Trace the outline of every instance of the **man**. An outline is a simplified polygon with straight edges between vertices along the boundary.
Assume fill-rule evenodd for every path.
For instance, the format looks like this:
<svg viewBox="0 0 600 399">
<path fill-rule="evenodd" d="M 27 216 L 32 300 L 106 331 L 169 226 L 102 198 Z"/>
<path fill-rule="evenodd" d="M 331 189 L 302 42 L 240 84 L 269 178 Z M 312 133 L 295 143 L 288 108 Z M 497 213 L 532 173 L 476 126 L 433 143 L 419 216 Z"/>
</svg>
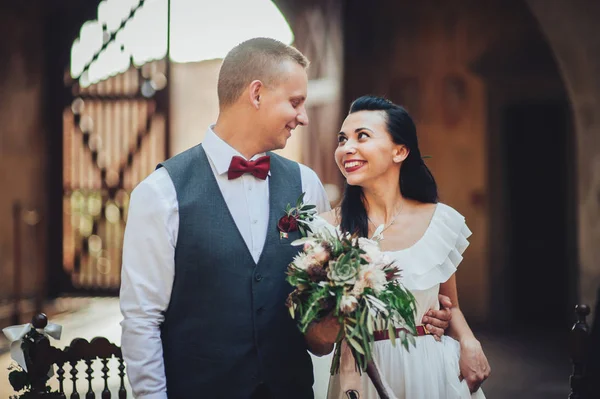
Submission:
<svg viewBox="0 0 600 399">
<path fill-rule="evenodd" d="M 305 341 L 285 307 L 285 299 L 292 288 L 285 280 L 285 270 L 298 249 L 289 245 L 300 233 L 294 232 L 282 239 L 276 226 L 288 203 L 294 204 L 304 191 L 306 203 L 316 204 L 318 212 L 328 211 L 329 205 L 322 185 L 313 170 L 266 151 L 283 148 L 295 127 L 308 124 L 305 106 L 307 94 L 307 59 L 297 50 L 273 39 L 258 38 L 249 40 L 232 49 L 223 62 L 218 79 L 219 114 L 216 124 L 208 129 L 204 142 L 166 161 L 132 192 L 124 243 L 121 295 L 121 309 L 124 316 L 122 346 L 133 391 L 137 398 L 230 398 L 313 398 L 312 366 Z M 448 312 L 439 312 L 435 317 L 448 320 Z M 446 327 L 446 320 L 434 320 L 433 324 Z"/>
</svg>

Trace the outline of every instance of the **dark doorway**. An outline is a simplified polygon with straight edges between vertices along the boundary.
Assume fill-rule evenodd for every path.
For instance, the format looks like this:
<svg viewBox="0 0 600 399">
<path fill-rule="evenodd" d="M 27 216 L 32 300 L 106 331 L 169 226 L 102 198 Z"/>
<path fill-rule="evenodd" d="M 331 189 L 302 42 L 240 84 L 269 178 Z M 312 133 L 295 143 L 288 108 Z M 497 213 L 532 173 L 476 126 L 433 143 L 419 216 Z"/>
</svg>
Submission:
<svg viewBox="0 0 600 399">
<path fill-rule="evenodd" d="M 567 317 L 571 294 L 571 267 L 570 244 L 574 228 L 570 222 L 570 177 L 572 157 L 569 143 L 570 121 L 568 103 L 561 101 L 546 101 L 515 104 L 505 107 L 503 129 L 504 153 L 508 186 L 507 201 L 508 205 L 507 232 L 510 305 L 513 322 L 519 326 L 545 329 L 563 328 L 569 324 Z"/>
</svg>

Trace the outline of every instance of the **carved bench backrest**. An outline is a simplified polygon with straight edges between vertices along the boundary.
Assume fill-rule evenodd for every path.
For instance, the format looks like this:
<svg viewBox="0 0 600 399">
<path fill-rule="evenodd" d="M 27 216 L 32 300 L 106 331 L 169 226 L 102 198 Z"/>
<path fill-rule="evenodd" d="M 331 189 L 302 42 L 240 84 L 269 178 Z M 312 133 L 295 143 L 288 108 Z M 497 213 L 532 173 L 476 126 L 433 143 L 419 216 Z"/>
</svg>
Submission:
<svg viewBox="0 0 600 399">
<path fill-rule="evenodd" d="M 105 337 L 97 337 L 89 341 L 82 338 L 75 338 L 65 349 L 60 349 L 51 345 L 49 339 L 33 329 L 30 333 L 34 339 L 25 356 L 29 375 L 32 383 L 32 393 L 36 393 L 39 398 L 66 398 L 65 387 L 70 384 L 70 399 L 80 399 L 77 382 L 83 378 L 87 381 L 87 391 L 85 395 L 85 399 L 92 399 L 96 397 L 92 387 L 92 381 L 99 376 L 103 381 L 103 387 L 100 397 L 104 399 L 108 399 L 112 397 L 109 387 L 110 359 L 116 359 L 119 379 L 118 398 L 124 399 L 128 396 L 125 386 L 125 366 L 120 347 L 110 342 Z M 45 391 L 48 378 L 48 371 L 55 365 L 55 377 L 58 382 L 59 394 L 48 395 Z M 32 323 L 35 328 L 42 329 L 47 326 L 47 319 L 45 315 L 36 315 Z M 101 375 L 95 374 L 93 368 L 94 362 L 100 362 L 102 366 L 100 370 Z M 76 368 L 80 364 L 85 364 L 85 376 L 79 376 L 80 371 Z M 66 365 L 70 366 L 69 378 L 65 369 Z M 70 383 L 65 382 L 68 377 Z"/>
</svg>

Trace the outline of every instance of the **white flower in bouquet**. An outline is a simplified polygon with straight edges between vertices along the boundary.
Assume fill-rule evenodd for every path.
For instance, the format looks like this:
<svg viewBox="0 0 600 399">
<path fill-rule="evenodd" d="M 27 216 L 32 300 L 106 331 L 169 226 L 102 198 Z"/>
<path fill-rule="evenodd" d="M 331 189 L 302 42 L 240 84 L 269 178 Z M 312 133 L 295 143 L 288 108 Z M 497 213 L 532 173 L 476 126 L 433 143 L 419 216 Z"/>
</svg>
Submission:
<svg viewBox="0 0 600 399">
<path fill-rule="evenodd" d="M 358 305 L 358 301 L 356 297 L 352 295 L 343 295 L 340 301 L 339 307 L 341 312 L 346 313 L 344 314 L 349 314 L 355 311 Z"/>
<path fill-rule="evenodd" d="M 371 288 L 377 294 L 378 294 L 385 290 L 386 286 L 388 282 L 386 274 L 383 270 L 376 265 L 369 264 L 362 267 L 359 273 L 357 285 L 360 282 L 364 282 L 365 287 Z"/>
<path fill-rule="evenodd" d="M 301 270 L 307 270 L 310 265 L 311 265 L 311 260 L 312 262 L 310 255 L 305 252 L 301 252 L 293 258 L 292 264 L 296 267 Z"/>
<path fill-rule="evenodd" d="M 383 258 L 387 256 L 380 250 L 378 241 L 371 240 L 363 237 L 359 237 L 358 240 L 358 245 L 365 253 L 366 258 L 367 262 L 371 263 L 382 264 Z"/>
</svg>

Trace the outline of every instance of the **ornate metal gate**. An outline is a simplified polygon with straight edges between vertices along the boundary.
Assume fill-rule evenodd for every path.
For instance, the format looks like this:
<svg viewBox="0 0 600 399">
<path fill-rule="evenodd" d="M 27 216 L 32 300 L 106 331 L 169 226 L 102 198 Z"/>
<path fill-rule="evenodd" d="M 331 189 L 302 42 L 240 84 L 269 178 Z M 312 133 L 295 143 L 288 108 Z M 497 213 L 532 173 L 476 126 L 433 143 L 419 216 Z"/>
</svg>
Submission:
<svg viewBox="0 0 600 399">
<path fill-rule="evenodd" d="M 61 290 L 87 293 L 115 293 L 120 286 L 122 243 L 131 191 L 144 178 L 151 173 L 157 163 L 165 159 L 168 153 L 168 93 L 166 89 L 169 64 L 168 54 L 170 9 L 169 0 L 151 2 L 150 7 L 166 7 L 166 56 L 162 60 L 146 62 L 142 67 L 134 67 L 134 56 L 127 47 L 131 43 L 123 41 L 123 31 L 145 6 L 146 0 L 138 0 L 111 33 L 108 21 L 102 23 L 102 44 L 85 65 L 77 79 L 71 81 L 72 103 L 63 110 L 63 222 L 62 237 L 63 269 L 72 285 Z M 119 71 L 118 61 L 111 63 L 120 46 L 120 57 L 130 51 L 130 67 L 123 72 L 88 86 L 89 73 L 99 61 L 104 65 L 114 65 Z"/>
<path fill-rule="evenodd" d="M 134 187 L 153 170 L 157 163 L 166 158 L 167 144 L 166 113 L 160 108 L 154 95 L 154 90 L 164 88 L 166 81 L 166 61 L 157 61 L 144 65 L 141 69 L 131 68 L 126 72 L 83 89 L 75 83 L 73 90 L 75 97 L 70 108 L 64 109 L 63 120 L 63 268 L 70 275 L 73 286 L 76 290 L 118 290 L 120 282 L 122 242 L 130 194 Z"/>
</svg>

